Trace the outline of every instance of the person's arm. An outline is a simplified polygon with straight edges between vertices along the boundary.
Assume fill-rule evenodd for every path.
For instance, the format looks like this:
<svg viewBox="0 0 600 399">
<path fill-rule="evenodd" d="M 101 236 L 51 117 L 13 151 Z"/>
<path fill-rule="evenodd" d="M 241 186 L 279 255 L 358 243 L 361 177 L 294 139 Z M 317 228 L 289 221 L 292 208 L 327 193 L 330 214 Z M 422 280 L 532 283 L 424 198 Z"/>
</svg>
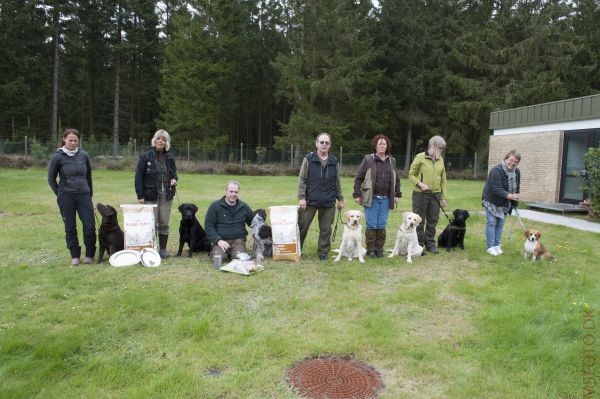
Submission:
<svg viewBox="0 0 600 399">
<path fill-rule="evenodd" d="M 58 175 L 59 171 L 60 164 L 57 156 L 53 156 L 50 161 L 48 169 L 48 178 L 47 176 L 48 183 L 55 195 L 58 195 L 58 185 L 56 180 Z"/>
<path fill-rule="evenodd" d="M 367 157 L 370 155 L 366 155 L 363 159 L 356 173 L 354 183 L 354 190 L 352 195 L 356 202 L 360 204 L 362 201 L 362 196 L 361 187 L 364 181 L 366 173 L 368 169 L 368 161 Z"/>
<path fill-rule="evenodd" d="M 342 190 L 341 183 L 339 167 L 339 162 L 336 166 L 336 184 L 337 188 L 336 192 L 336 196 L 338 203 L 338 208 L 342 210 L 345 206 L 344 198 Z"/>
<path fill-rule="evenodd" d="M 90 191 L 90 197 L 93 197 L 93 189 L 92 176 L 92 172 L 91 163 L 88 155 L 86 153 L 86 168 L 87 166 L 86 180 L 87 180 Z"/>
<path fill-rule="evenodd" d="M 408 177 L 413 186 L 416 186 L 420 188 L 419 183 L 421 183 L 420 178 L 421 178 L 420 173 L 421 165 L 420 158 L 420 154 L 415 157 L 415 158 L 411 164 L 408 175 Z"/>
<path fill-rule="evenodd" d="M 441 182 L 441 199 L 447 202 L 448 198 L 447 193 L 447 176 L 445 166 L 444 167 L 442 171 L 441 178 L 440 184 Z M 444 165 L 443 160 L 439 160 L 442 161 L 442 165 Z"/>
<path fill-rule="evenodd" d="M 144 189 L 143 185 L 145 170 L 145 161 L 144 154 L 141 154 L 138 159 L 138 161 L 136 166 L 136 170 L 134 182 L 135 189 L 138 201 L 143 202 L 144 198 Z"/>
<path fill-rule="evenodd" d="M 171 186 L 175 186 L 177 184 L 178 180 L 177 169 L 176 165 L 175 158 L 174 156 L 171 156 L 171 175 L 170 184 Z"/>
<path fill-rule="evenodd" d="M 302 162 L 299 174 L 297 192 L 298 199 L 305 199 L 306 193 L 306 187 L 308 176 L 308 161 L 306 157 L 305 157 Z"/>
<path fill-rule="evenodd" d="M 210 240 L 211 244 L 216 245 L 219 240 L 221 240 L 221 236 L 217 232 L 216 228 L 217 208 L 216 203 L 212 203 L 209 207 L 206 213 L 204 223 L 204 228 L 208 239 Z"/>
<path fill-rule="evenodd" d="M 299 200 L 298 204 L 300 209 L 306 209 L 306 187 L 308 176 L 308 161 L 306 157 L 305 157 L 302 162 L 299 174 L 298 182 L 297 195 Z"/>
</svg>

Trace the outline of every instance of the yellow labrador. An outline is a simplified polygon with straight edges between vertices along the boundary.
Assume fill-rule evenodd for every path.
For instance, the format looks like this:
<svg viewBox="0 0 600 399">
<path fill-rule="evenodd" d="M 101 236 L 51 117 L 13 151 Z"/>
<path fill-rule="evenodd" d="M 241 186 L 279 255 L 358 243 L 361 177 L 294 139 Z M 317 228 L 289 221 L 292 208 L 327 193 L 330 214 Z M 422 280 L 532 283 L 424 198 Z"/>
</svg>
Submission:
<svg viewBox="0 0 600 399">
<path fill-rule="evenodd" d="M 366 251 L 362 244 L 362 230 L 361 221 L 363 217 L 363 212 L 356 210 L 348 210 L 343 213 L 343 218 L 344 226 L 341 244 L 339 249 L 335 250 L 338 254 L 334 261 L 335 262 L 339 261 L 342 256 L 348 257 L 348 260 L 352 260 L 353 257 L 357 257 L 361 263 L 364 263 L 364 258 Z"/>
<path fill-rule="evenodd" d="M 397 235 L 397 237 L 394 248 L 389 256 L 392 257 L 397 255 L 406 256 L 407 258 L 407 262 L 412 263 L 412 256 L 421 256 L 423 251 L 423 247 L 419 245 L 416 229 L 417 227 L 422 221 L 421 217 L 417 214 L 412 212 L 403 212 L 403 222 L 400 226 Z"/>
</svg>

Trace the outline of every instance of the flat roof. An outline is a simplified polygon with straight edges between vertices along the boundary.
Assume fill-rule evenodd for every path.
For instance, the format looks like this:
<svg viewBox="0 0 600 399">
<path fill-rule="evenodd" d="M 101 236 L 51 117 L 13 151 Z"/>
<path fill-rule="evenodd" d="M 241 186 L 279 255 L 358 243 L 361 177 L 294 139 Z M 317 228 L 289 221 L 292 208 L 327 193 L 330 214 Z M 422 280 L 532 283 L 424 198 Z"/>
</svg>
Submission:
<svg viewBox="0 0 600 399">
<path fill-rule="evenodd" d="M 600 118 L 600 94 L 597 94 L 588 96 L 534 105 L 511 109 L 493 112 L 490 115 L 490 123 L 489 128 L 492 130 L 546 124 L 575 121 Z"/>
</svg>

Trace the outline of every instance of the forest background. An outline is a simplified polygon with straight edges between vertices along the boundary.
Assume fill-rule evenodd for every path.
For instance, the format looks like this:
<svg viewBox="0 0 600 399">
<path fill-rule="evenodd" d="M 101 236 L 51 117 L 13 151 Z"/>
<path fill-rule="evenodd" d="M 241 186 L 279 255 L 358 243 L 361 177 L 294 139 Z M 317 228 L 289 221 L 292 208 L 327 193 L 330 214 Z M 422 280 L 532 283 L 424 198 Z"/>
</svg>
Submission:
<svg viewBox="0 0 600 399">
<path fill-rule="evenodd" d="M 487 154 L 490 111 L 600 93 L 600 3 L 596 0 L 381 0 L 376 2 L 357 0 L 193 0 L 187 1 L 117 0 L 1 0 L 0 5 L 0 139 L 16 141 L 27 135 L 43 142 L 56 142 L 61 128 L 76 127 L 89 139 L 112 142 L 115 148 L 134 139 L 145 144 L 158 127 L 172 132 L 175 145 L 189 141 L 205 148 L 235 147 L 242 143 L 249 148 L 310 148 L 316 132 L 327 131 L 334 135 L 334 145 L 344 145 L 344 150 L 363 152 L 367 141 L 376 133 L 385 133 L 393 140 L 395 153 L 410 154 L 423 147 L 430 136 L 439 133 L 448 140 L 448 155 Z"/>
</svg>

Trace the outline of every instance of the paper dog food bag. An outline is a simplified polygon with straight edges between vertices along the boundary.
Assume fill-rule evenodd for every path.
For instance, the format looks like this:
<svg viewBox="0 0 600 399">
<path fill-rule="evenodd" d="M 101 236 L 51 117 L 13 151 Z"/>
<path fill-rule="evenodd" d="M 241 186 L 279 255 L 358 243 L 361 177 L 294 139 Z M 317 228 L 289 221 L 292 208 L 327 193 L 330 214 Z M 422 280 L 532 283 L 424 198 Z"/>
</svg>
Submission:
<svg viewBox="0 0 600 399">
<path fill-rule="evenodd" d="M 269 215 L 271 223 L 273 246 L 273 260 L 286 260 L 299 262 L 301 253 L 300 238 L 298 224 L 298 206 L 275 206 L 269 207 Z"/>
<path fill-rule="evenodd" d="M 144 248 L 151 248 L 155 249 L 155 226 L 154 209 L 158 206 L 155 204 L 137 204 L 127 205 L 121 205 L 124 218 L 124 245 L 125 249 L 140 250 Z"/>
</svg>

